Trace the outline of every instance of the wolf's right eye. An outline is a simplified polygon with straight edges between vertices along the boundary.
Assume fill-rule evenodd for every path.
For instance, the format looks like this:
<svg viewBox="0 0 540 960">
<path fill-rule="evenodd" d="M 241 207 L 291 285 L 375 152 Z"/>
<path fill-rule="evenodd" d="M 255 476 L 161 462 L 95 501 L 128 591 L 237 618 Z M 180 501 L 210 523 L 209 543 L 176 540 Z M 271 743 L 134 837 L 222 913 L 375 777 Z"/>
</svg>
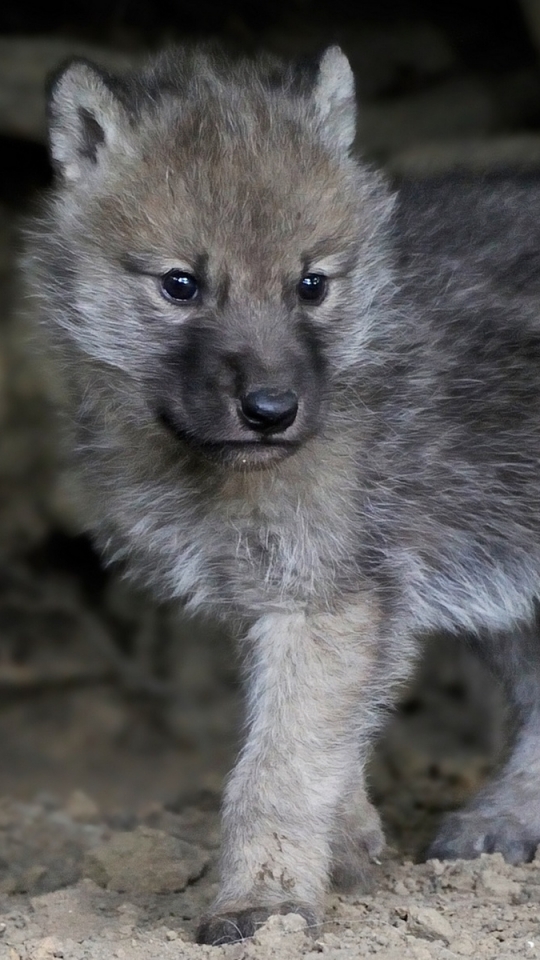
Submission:
<svg viewBox="0 0 540 960">
<path fill-rule="evenodd" d="M 161 277 L 161 290 L 164 296 L 168 299 L 180 302 L 192 301 L 197 295 L 199 290 L 198 282 L 194 276 L 178 269 L 172 269 Z"/>
</svg>

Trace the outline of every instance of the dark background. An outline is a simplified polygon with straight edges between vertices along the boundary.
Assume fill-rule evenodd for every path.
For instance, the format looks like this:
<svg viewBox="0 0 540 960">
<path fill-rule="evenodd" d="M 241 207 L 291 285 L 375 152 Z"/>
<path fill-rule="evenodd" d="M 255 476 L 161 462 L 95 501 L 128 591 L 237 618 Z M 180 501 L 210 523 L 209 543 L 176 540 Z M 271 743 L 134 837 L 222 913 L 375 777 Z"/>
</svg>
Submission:
<svg viewBox="0 0 540 960">
<path fill-rule="evenodd" d="M 0 6 L 0 155 L 2 159 L 0 191 L 7 202 L 19 197 L 22 181 L 47 182 L 45 153 L 36 146 L 44 137 L 41 89 L 44 76 L 62 56 L 95 47 L 110 66 L 173 43 L 216 37 L 248 52 L 264 47 L 283 54 L 308 55 L 335 41 L 341 43 L 353 63 L 363 110 L 362 149 L 398 174 L 459 163 L 487 166 L 499 163 L 537 167 L 539 146 L 535 139 L 540 125 L 540 14 L 536 0 L 500 0 L 496 3 L 370 0 L 366 2 L 291 0 L 229 2 L 165 0 L 106 0 L 25 4 L 7 0 Z"/>
</svg>

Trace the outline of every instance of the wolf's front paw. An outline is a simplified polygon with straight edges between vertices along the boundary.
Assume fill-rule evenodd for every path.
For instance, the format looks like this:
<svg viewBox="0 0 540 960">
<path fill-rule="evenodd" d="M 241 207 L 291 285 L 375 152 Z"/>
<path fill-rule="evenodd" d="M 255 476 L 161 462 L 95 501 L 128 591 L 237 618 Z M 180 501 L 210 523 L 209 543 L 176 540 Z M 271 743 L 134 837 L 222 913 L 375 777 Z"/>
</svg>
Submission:
<svg viewBox="0 0 540 960">
<path fill-rule="evenodd" d="M 451 814 L 445 817 L 437 835 L 427 852 L 427 858 L 448 859 L 474 859 L 484 853 L 500 852 L 508 863 L 515 864 L 532 860 L 540 840 L 539 830 L 533 830 L 511 814 L 494 814 L 490 816 L 480 810 L 476 811 L 470 810 Z"/>
<path fill-rule="evenodd" d="M 238 910 L 225 911 L 205 918 L 201 923 L 197 932 L 197 940 L 198 944 L 220 945 L 234 943 L 254 936 L 258 930 L 271 915 L 296 913 L 303 917 L 306 921 L 308 931 L 314 934 L 318 926 L 319 920 L 314 910 L 304 905 L 290 902 L 268 907 L 259 906 Z"/>
</svg>

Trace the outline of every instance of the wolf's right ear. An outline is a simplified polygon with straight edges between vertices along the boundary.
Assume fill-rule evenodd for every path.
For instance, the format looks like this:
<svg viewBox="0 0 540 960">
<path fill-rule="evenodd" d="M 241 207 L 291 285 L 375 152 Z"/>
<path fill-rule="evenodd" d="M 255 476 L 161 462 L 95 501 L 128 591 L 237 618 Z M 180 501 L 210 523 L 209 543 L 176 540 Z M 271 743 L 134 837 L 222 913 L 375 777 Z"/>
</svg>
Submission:
<svg viewBox="0 0 540 960">
<path fill-rule="evenodd" d="M 128 119 L 123 105 L 108 84 L 105 75 L 95 66 L 84 60 L 73 60 L 62 68 L 53 78 L 49 86 L 48 111 L 50 148 L 53 161 L 66 180 L 74 182 L 81 179 L 99 164 L 101 152 L 121 141 L 123 131 L 128 127 Z"/>
</svg>

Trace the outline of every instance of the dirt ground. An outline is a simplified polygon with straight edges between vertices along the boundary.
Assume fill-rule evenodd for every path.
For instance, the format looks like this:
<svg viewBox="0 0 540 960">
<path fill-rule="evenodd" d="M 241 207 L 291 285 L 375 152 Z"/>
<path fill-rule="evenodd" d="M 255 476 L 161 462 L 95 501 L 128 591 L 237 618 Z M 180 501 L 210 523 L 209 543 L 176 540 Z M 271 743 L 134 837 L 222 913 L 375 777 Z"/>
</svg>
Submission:
<svg viewBox="0 0 540 960">
<path fill-rule="evenodd" d="M 231 960 L 327 956 L 329 960 L 376 956 L 382 960 L 540 957 L 540 860 L 521 867 L 508 867 L 498 854 L 467 863 L 418 862 L 442 812 L 457 807 L 488 775 L 503 750 L 505 722 L 503 697 L 463 647 L 443 637 L 433 640 L 416 683 L 408 690 L 377 749 L 371 768 L 371 790 L 387 825 L 389 846 L 370 890 L 329 897 L 325 923 L 311 932 L 297 915 L 271 918 L 252 941 L 216 948 L 193 944 L 194 927 L 215 891 L 221 785 L 237 749 L 241 711 L 238 672 L 231 641 L 205 624 L 187 623 L 129 587 L 117 571 L 103 571 L 89 541 L 80 535 L 57 473 L 57 457 L 47 395 L 30 357 L 11 304 L 18 284 L 13 272 L 15 216 L 10 205 L 0 206 L 0 740 L 0 960 L 86 960 L 223 957 Z"/>
<path fill-rule="evenodd" d="M 308 932 L 302 919 L 294 915 L 270 919 L 252 941 L 225 947 L 198 946 L 192 941 L 196 924 L 212 897 L 216 882 L 215 860 L 219 841 L 219 803 L 222 778 L 234 756 L 238 698 L 234 672 L 224 673 L 214 646 L 229 647 L 225 638 L 209 638 L 200 628 L 178 627 L 176 656 L 188 673 L 176 681 L 175 695 L 161 699 L 162 690 L 145 691 L 134 655 L 131 673 L 124 663 L 105 680 L 107 652 L 76 647 L 76 623 L 84 620 L 84 600 L 65 633 L 65 648 L 46 651 L 47 625 L 34 607 L 24 633 L 30 645 L 11 669 L 12 690 L 0 710 L 0 957 L 9 960 L 137 960 L 213 956 L 240 960 L 323 955 L 336 960 L 373 956 L 394 960 L 450 960 L 457 957 L 540 957 L 540 860 L 521 867 L 509 867 L 498 854 L 467 863 L 416 862 L 442 811 L 456 806 L 482 781 L 500 749 L 501 701 L 496 694 L 485 700 L 485 675 L 473 669 L 466 655 L 434 644 L 415 688 L 409 691 L 379 747 L 372 768 L 372 790 L 385 817 L 390 843 L 370 889 L 329 897 L 324 925 Z M 210 670 L 203 676 L 194 669 L 194 645 Z M 43 583 L 50 619 L 55 600 L 51 584 Z M 72 576 L 64 573 L 63 589 L 55 593 L 64 603 Z M 2 613 L 9 607 L 4 591 Z M 87 662 L 94 655 L 93 672 Z"/>
<path fill-rule="evenodd" d="M 4 785 L 0 802 L 0 957 L 10 960 L 87 960 L 221 957 L 233 960 L 327 956 L 329 960 L 376 956 L 390 960 L 450 960 L 457 957 L 499 958 L 540 956 L 540 860 L 521 867 L 509 867 L 498 854 L 467 863 L 415 862 L 442 811 L 456 806 L 485 776 L 498 750 L 492 731 L 484 735 L 476 707 L 480 696 L 486 719 L 498 717 L 500 705 L 481 697 L 483 676 L 475 677 L 448 653 L 445 666 L 433 650 L 416 688 L 409 691 L 379 748 L 372 769 L 373 792 L 385 816 L 391 844 L 375 873 L 373 888 L 329 897 L 324 925 L 308 932 L 302 919 L 294 915 L 269 919 L 252 941 L 225 947 L 196 946 L 193 941 L 195 926 L 212 897 L 216 882 L 215 859 L 219 841 L 219 800 L 222 775 L 233 759 L 236 698 L 234 683 L 216 682 L 212 702 L 210 687 L 193 679 L 190 698 L 179 682 L 175 706 L 144 708 L 144 691 L 118 677 L 114 681 L 75 683 L 75 659 L 70 664 L 55 651 L 53 680 L 35 651 L 19 668 L 34 675 L 34 690 L 15 694 L 0 712 L 0 768 Z M 60 666 L 71 682 L 63 687 L 58 681 Z"/>
</svg>

